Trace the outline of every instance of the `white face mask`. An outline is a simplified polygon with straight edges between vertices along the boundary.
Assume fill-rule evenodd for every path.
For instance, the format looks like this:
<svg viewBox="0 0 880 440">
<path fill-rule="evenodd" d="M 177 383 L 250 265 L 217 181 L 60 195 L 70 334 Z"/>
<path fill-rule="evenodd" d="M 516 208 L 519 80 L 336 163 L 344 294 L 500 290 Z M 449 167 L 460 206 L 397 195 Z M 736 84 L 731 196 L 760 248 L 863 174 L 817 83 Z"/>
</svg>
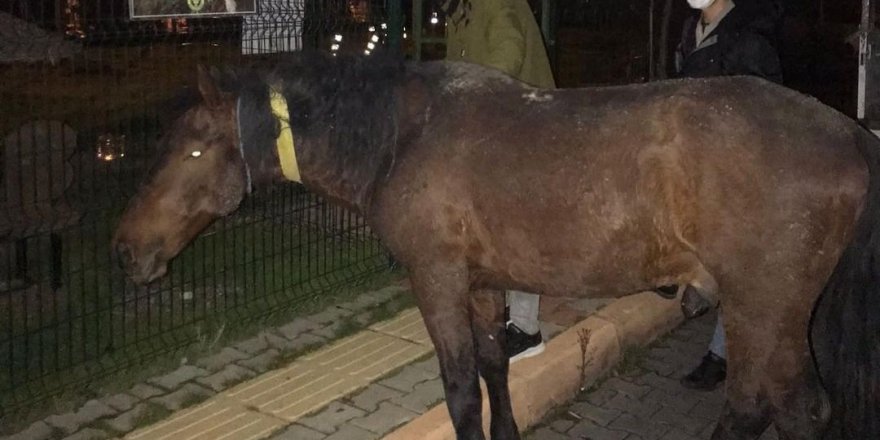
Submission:
<svg viewBox="0 0 880 440">
<path fill-rule="evenodd" d="M 687 0 L 691 8 L 698 9 L 704 9 L 710 6 L 716 0 Z"/>
</svg>

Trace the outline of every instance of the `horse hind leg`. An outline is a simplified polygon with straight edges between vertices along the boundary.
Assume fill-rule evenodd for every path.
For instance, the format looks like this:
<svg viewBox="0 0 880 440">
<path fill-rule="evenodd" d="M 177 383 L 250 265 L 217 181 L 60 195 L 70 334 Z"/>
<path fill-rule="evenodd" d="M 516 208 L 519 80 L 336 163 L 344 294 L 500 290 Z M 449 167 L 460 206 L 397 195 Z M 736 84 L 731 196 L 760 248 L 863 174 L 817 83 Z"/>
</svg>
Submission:
<svg viewBox="0 0 880 440">
<path fill-rule="evenodd" d="M 735 406 L 729 400 L 725 405 L 720 419 L 712 435 L 711 440 L 754 440 L 759 438 L 771 423 L 771 409 L 765 399 L 754 399 L 747 403 Z"/>
<path fill-rule="evenodd" d="M 814 371 L 811 367 L 800 376 L 794 378 L 787 386 L 791 391 L 777 398 L 774 404 L 774 423 L 780 440 L 810 440 L 820 438 L 827 427 L 831 414 L 831 405 L 827 394 L 822 388 Z"/>
<path fill-rule="evenodd" d="M 659 295 L 670 299 L 680 296 L 682 311 L 686 318 L 694 318 L 702 315 L 716 307 L 720 301 L 719 291 L 717 282 L 694 253 L 689 251 L 685 251 L 665 258 L 658 259 L 654 264 L 656 268 L 654 272 L 661 275 L 655 277 L 650 282 L 656 286 L 655 290 Z"/>
<path fill-rule="evenodd" d="M 775 425 L 779 440 L 816 440 L 821 438 L 830 414 L 830 403 L 813 375 L 809 373 L 800 373 L 784 378 L 775 378 L 772 384 L 765 383 L 759 386 L 762 390 L 775 390 L 775 395 L 768 396 L 766 391 L 755 394 L 748 393 L 743 394 L 742 382 L 751 380 L 740 375 L 727 379 L 732 383 L 728 387 L 729 399 L 713 434 L 712 440 L 754 440 L 760 438 L 771 424 Z M 768 359 L 768 364 L 773 364 L 781 359 L 771 355 Z M 769 366 L 765 364 L 761 376 L 768 376 Z M 754 371 L 748 374 L 754 375 Z"/>
<path fill-rule="evenodd" d="M 757 438 L 771 422 L 775 425 L 781 440 L 813 440 L 821 438 L 828 420 L 829 408 L 827 397 L 820 386 L 810 354 L 807 337 L 814 296 L 808 293 L 821 290 L 824 269 L 817 266 L 804 268 L 799 277 L 788 277 L 789 273 L 778 270 L 780 263 L 772 262 L 747 272 L 731 272 L 724 280 L 723 288 L 727 298 L 736 298 L 736 301 L 726 301 L 722 310 L 724 329 L 726 335 L 728 371 L 726 383 L 727 406 L 712 438 L 716 440 L 752 440 Z"/>
</svg>

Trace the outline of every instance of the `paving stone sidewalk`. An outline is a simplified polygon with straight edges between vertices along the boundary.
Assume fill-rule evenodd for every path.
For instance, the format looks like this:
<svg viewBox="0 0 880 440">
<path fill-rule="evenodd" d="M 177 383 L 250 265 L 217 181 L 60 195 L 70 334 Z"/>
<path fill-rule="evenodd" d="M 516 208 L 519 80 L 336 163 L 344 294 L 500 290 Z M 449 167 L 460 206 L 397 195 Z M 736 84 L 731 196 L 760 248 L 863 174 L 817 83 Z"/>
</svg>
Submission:
<svg viewBox="0 0 880 440">
<path fill-rule="evenodd" d="M 707 349 L 714 327 L 715 317 L 710 315 L 686 323 L 647 348 L 630 352 L 612 376 L 591 389 L 581 393 L 571 402 L 554 411 L 525 436 L 525 440 L 688 440 L 709 439 L 723 407 L 724 397 L 722 389 L 710 392 L 688 390 L 679 384 L 678 379 L 697 365 Z M 771 427 L 760 440 L 777 440 L 775 430 Z"/>
<path fill-rule="evenodd" d="M 337 349 L 328 341 L 336 337 L 341 322 L 369 324 L 371 309 L 408 293 L 406 287 L 395 286 L 364 294 L 352 301 L 262 332 L 253 338 L 226 347 L 210 357 L 196 360 L 171 372 L 148 379 L 125 392 L 90 401 L 75 411 L 51 416 L 32 424 L 25 430 L 0 440 L 74 440 L 107 439 L 230 440 L 270 438 L 274 440 L 342 440 L 377 439 L 444 401 L 436 356 L 432 356 L 430 347 L 409 352 L 408 357 L 422 349 L 426 356 L 414 362 L 395 364 L 392 353 L 372 352 L 363 360 L 350 360 L 355 347 L 363 348 L 391 334 L 400 337 L 405 344 L 431 346 L 425 333 L 414 328 L 418 323 L 405 317 L 418 314 L 411 310 L 386 323 L 404 318 L 406 328 L 383 328 L 383 324 L 375 324 L 336 345 L 348 345 Z M 550 338 L 607 304 L 612 300 L 580 300 L 544 298 L 541 308 L 542 333 Z M 333 374 L 319 376 L 304 387 L 290 388 L 291 376 L 306 376 L 322 370 L 341 369 L 338 365 L 365 362 L 373 371 L 385 371 L 364 387 L 350 393 L 350 376 L 334 383 Z M 315 367 L 318 361 L 305 356 L 309 370 L 284 366 L 286 357 L 314 346 L 327 346 L 332 354 L 324 367 Z M 338 389 L 335 399 L 318 411 L 303 413 L 301 401 L 331 393 Z M 243 387 L 270 399 L 263 403 L 251 403 L 246 399 L 233 400 Z M 273 409 L 273 393 L 298 398 L 279 410 Z M 185 417 L 200 412 L 211 413 L 193 423 L 174 424 L 171 420 L 181 415 Z M 244 420 L 241 412 L 258 413 L 256 418 Z M 216 402 L 192 406 L 209 398 Z"/>
<path fill-rule="evenodd" d="M 241 382 L 280 367 L 302 353 L 326 345 L 357 327 L 365 327 L 391 310 L 401 310 L 409 302 L 402 298 L 409 294 L 408 283 L 394 283 L 386 287 L 358 295 L 350 301 L 330 306 L 319 313 L 294 319 L 286 324 L 265 329 L 255 336 L 223 348 L 211 355 L 192 360 L 176 369 L 148 379 L 125 391 L 91 400 L 71 411 L 48 416 L 32 423 L 22 430 L 8 436 L 0 435 L 0 440 L 78 440 L 119 438 L 138 428 L 165 418 L 174 412 L 190 406 L 231 388 Z"/>
<path fill-rule="evenodd" d="M 406 366 L 399 371 L 373 383 L 364 389 L 349 396 L 343 396 L 315 414 L 298 420 L 273 435 L 269 440 L 374 440 L 380 438 L 444 401 L 444 397 L 437 358 L 433 355 L 428 358 Z M 541 305 L 541 326 L 545 339 L 550 338 L 612 301 L 610 300 L 576 300 L 544 298 Z"/>
</svg>

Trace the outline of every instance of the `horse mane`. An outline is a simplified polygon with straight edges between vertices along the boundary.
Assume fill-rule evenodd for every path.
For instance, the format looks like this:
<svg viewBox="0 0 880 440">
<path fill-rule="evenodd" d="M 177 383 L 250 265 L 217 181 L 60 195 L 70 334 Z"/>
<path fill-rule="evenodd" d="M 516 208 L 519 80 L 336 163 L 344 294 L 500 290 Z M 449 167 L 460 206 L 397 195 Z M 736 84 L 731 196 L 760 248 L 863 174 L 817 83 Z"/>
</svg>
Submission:
<svg viewBox="0 0 880 440">
<path fill-rule="evenodd" d="M 355 199 L 345 201 L 361 208 L 367 206 L 377 179 L 393 163 L 397 138 L 397 117 L 394 88 L 400 83 L 404 73 L 403 60 L 390 54 L 377 52 L 370 56 L 332 56 L 317 52 L 298 52 L 265 71 L 258 69 L 238 73 L 242 140 L 246 148 L 248 163 L 255 175 L 255 183 L 261 183 L 259 176 L 269 176 L 267 170 L 277 166 L 274 148 L 279 126 L 271 112 L 269 102 L 269 87 L 280 87 L 290 110 L 290 122 L 295 138 L 322 139 L 330 151 L 297 150 L 297 154 L 309 161 L 313 179 L 319 180 L 324 185 L 343 186 Z"/>
</svg>

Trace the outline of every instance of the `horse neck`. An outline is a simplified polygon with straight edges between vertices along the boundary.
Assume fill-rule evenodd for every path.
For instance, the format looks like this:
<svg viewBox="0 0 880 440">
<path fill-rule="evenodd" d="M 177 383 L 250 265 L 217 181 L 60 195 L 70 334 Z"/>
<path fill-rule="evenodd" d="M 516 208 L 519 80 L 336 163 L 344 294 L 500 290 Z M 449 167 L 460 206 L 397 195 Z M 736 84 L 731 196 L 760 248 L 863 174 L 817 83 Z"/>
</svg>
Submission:
<svg viewBox="0 0 880 440">
<path fill-rule="evenodd" d="M 368 212 L 376 190 L 391 173 L 405 143 L 418 136 L 425 122 L 424 116 L 425 110 L 430 104 L 431 96 L 423 78 L 411 76 L 398 84 L 386 90 L 387 94 L 377 97 L 373 95 L 366 102 L 363 97 L 354 96 L 349 102 L 343 94 L 333 108 L 332 117 L 326 119 L 317 135 L 305 137 L 302 152 L 302 173 L 305 185 L 311 190 L 336 203 L 363 214 Z"/>
<path fill-rule="evenodd" d="M 398 139 L 415 130 L 414 120 L 421 121 L 428 95 L 427 89 L 422 81 L 409 79 L 396 83 L 387 83 L 363 92 L 362 80 L 329 96 L 312 95 L 310 100 L 319 102 L 309 112 L 311 125 L 293 129 L 295 148 L 303 183 L 311 190 L 339 204 L 362 213 L 367 213 L 375 189 L 391 171 L 399 152 Z M 258 133 L 251 137 L 259 140 L 256 147 L 247 147 L 246 159 L 252 170 L 258 169 L 253 181 L 271 183 L 284 181 L 274 140 L 267 140 L 266 133 L 274 131 L 275 124 L 266 102 L 260 102 L 251 110 L 264 115 L 248 117 L 261 120 Z M 288 101 L 297 102 L 298 94 L 308 94 L 310 89 L 283 92 Z"/>
</svg>

